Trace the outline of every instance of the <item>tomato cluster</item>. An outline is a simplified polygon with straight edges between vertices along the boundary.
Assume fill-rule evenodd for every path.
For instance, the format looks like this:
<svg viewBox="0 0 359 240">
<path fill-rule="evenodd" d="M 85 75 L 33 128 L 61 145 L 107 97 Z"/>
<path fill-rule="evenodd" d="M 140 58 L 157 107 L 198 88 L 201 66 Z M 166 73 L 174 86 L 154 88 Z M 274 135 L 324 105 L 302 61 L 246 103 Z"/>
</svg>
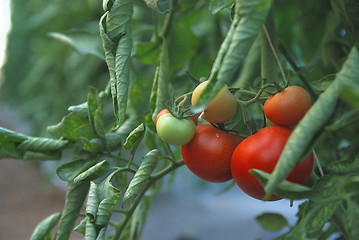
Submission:
<svg viewBox="0 0 359 240">
<path fill-rule="evenodd" d="M 290 86 L 268 98 L 264 105 L 264 114 L 274 125 L 263 128 L 243 140 L 239 137 L 215 126 L 221 126 L 233 118 L 237 110 L 237 102 L 234 96 L 225 85 L 209 104 L 202 114 L 204 119 L 210 123 L 197 125 L 197 119 L 194 115 L 190 119 L 176 118 L 166 109 L 160 112 L 156 119 L 156 126 L 159 137 L 166 143 L 182 146 L 182 156 L 185 164 L 192 173 L 204 180 L 211 182 L 225 182 L 233 179 L 240 189 L 254 198 L 262 199 L 265 193 L 263 188 L 255 176 L 248 172 L 252 169 L 257 169 L 269 173 L 273 171 L 278 161 L 286 143 L 292 132 L 291 126 L 295 125 L 300 121 L 311 106 L 310 96 L 303 88 L 296 86 Z M 286 180 L 299 184 L 305 184 L 311 174 L 313 167 L 313 154 L 311 153 L 292 169 Z M 195 105 L 207 84 L 206 81 L 197 86 L 192 95 L 191 104 Z M 275 195 L 269 200 L 277 200 L 281 198 Z"/>
</svg>

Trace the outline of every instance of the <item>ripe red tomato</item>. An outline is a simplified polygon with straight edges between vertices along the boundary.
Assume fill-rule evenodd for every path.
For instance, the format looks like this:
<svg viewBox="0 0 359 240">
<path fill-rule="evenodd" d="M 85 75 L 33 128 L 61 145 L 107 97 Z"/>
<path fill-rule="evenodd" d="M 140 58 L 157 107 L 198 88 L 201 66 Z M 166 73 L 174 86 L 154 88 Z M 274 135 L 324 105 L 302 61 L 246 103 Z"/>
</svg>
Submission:
<svg viewBox="0 0 359 240">
<path fill-rule="evenodd" d="M 202 179 L 211 182 L 225 182 L 232 179 L 230 164 L 232 154 L 237 145 L 241 142 L 241 138 L 218 129 L 209 124 L 197 125 L 195 135 L 191 141 L 187 144 L 182 146 L 182 157 L 187 167 L 196 175 Z"/>
<path fill-rule="evenodd" d="M 237 102 L 233 94 L 231 94 L 226 84 L 215 97 L 208 105 L 204 112 L 203 118 L 209 122 L 214 123 L 224 123 L 230 121 L 234 116 L 237 110 Z M 207 85 L 209 81 L 204 81 L 196 87 L 193 92 L 191 101 L 193 106 L 196 104 L 201 94 Z"/>
<path fill-rule="evenodd" d="M 156 117 L 155 123 L 157 126 L 157 123 L 160 117 L 166 114 L 169 114 L 170 113 L 168 109 L 164 109 L 160 111 Z M 188 118 L 191 119 L 197 126 L 198 121 L 197 117 L 194 115 Z"/>
<path fill-rule="evenodd" d="M 191 120 L 187 119 L 179 119 L 175 117 L 171 114 L 165 114 L 159 118 L 156 127 L 158 136 L 165 142 L 169 144 L 174 145 L 180 146 L 186 144 L 191 141 L 195 133 L 196 125 Z"/>
<path fill-rule="evenodd" d="M 254 169 L 261 170 L 268 173 L 272 173 L 278 161 L 284 147 L 292 131 L 291 129 L 284 127 L 274 125 L 274 126 L 265 127 L 253 135 L 243 140 L 237 147 L 233 153 L 231 163 L 231 167 L 232 175 L 237 185 L 246 193 L 256 199 L 261 199 L 265 196 L 265 191 L 255 176 L 249 173 L 249 170 Z M 290 173 L 286 179 L 291 182 L 304 185 L 310 176 L 313 168 L 313 154 L 311 154 L 296 166 Z M 276 200 L 281 199 L 277 196 L 272 196 L 271 200 Z"/>
<path fill-rule="evenodd" d="M 311 100 L 310 96 L 306 90 L 301 87 L 297 86 L 290 86 L 272 96 L 267 99 L 264 105 L 264 113 L 267 118 L 274 123 L 279 125 L 286 126 L 291 126 L 295 125 L 300 121 L 311 106 Z"/>
</svg>

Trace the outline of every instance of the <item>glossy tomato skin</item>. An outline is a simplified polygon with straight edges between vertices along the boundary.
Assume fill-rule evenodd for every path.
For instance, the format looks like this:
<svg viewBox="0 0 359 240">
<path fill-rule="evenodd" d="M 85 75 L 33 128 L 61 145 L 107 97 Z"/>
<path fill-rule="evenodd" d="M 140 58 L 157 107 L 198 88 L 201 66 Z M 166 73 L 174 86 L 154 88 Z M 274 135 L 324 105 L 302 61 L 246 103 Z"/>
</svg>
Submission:
<svg viewBox="0 0 359 240">
<path fill-rule="evenodd" d="M 157 126 L 157 123 L 160 117 L 166 114 L 170 114 L 169 110 L 168 109 L 164 109 L 160 111 L 156 117 L 155 123 Z M 198 121 L 197 117 L 194 115 L 188 118 L 191 120 L 197 125 Z"/>
<path fill-rule="evenodd" d="M 237 102 L 233 94 L 231 94 L 229 90 L 227 85 L 225 85 L 216 96 L 208 105 L 204 112 L 203 118 L 209 122 L 214 123 L 224 123 L 229 121 L 233 118 L 236 113 L 237 109 Z M 204 81 L 197 86 L 193 92 L 191 101 L 193 106 L 196 104 L 201 94 L 207 85 L 209 81 Z"/>
<path fill-rule="evenodd" d="M 180 146 L 186 144 L 191 141 L 195 133 L 196 126 L 192 120 L 186 119 L 179 119 L 175 117 L 171 114 L 163 114 L 158 120 L 156 127 L 158 136 L 165 142 L 169 144 L 174 145 Z"/>
<path fill-rule="evenodd" d="M 252 169 L 257 169 L 269 173 L 273 171 L 278 161 L 284 147 L 292 131 L 291 129 L 285 127 L 273 125 L 262 129 L 253 135 L 243 140 L 237 147 L 233 153 L 232 157 L 231 166 L 232 175 L 237 185 L 246 193 L 256 199 L 262 199 L 265 194 L 264 190 L 255 176 L 247 172 Z M 311 154 L 306 158 L 292 170 L 286 179 L 291 182 L 304 185 L 310 176 L 313 168 L 313 155 Z M 270 200 L 274 201 L 281 199 L 277 196 L 273 195 Z"/>
<path fill-rule="evenodd" d="M 306 90 L 301 87 L 297 86 L 290 86 L 272 96 L 267 99 L 264 105 L 264 113 L 267 118 L 274 123 L 279 125 L 286 126 L 293 126 L 297 124 L 304 116 L 311 106 L 311 100 L 310 96 Z"/>
<path fill-rule="evenodd" d="M 224 182 L 228 181 L 232 178 L 230 166 L 231 158 L 233 152 L 237 145 L 241 142 L 241 138 L 218 129 L 209 124 L 197 125 L 195 135 L 190 142 L 182 147 L 182 156 L 185 163 L 189 170 L 201 179 L 211 182 Z"/>
</svg>

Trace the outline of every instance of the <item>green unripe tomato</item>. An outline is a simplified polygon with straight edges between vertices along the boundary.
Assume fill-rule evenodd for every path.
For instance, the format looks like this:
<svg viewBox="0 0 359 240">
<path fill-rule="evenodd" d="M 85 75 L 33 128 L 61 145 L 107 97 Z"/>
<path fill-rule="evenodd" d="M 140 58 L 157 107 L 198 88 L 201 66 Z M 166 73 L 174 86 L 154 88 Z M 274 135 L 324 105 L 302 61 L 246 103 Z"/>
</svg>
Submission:
<svg viewBox="0 0 359 240">
<path fill-rule="evenodd" d="M 172 145 L 181 146 L 186 144 L 191 141 L 195 133 L 196 126 L 192 120 L 188 119 L 179 119 L 175 117 L 171 114 L 165 114 L 160 117 L 156 125 L 157 132 L 159 137 L 165 142 Z"/>
</svg>

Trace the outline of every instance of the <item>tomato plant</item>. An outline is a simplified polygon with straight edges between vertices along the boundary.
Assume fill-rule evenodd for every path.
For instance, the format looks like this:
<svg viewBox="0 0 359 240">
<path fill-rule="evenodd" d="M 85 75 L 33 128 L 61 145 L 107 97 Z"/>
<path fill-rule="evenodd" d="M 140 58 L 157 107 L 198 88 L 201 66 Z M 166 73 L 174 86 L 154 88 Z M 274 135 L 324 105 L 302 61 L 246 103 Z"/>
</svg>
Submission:
<svg viewBox="0 0 359 240">
<path fill-rule="evenodd" d="M 237 110 L 237 105 L 235 97 L 230 92 L 226 84 L 208 105 L 204 111 L 203 118 L 209 122 L 214 123 L 224 123 L 230 121 L 234 116 Z M 197 86 L 193 92 L 192 97 L 192 104 L 195 105 L 204 89 L 207 85 L 209 81 L 204 81 Z"/>
<path fill-rule="evenodd" d="M 226 181 L 233 176 L 254 197 L 261 198 L 265 192 L 292 202 L 299 199 L 298 221 L 290 223 L 278 214 L 263 214 L 257 219 L 264 228 L 281 232 L 274 239 L 359 239 L 359 182 L 358 178 L 359 168 L 359 106 L 359 50 L 359 5 L 353 0 L 282 1 L 278 0 L 146 0 L 142 1 L 122 0 L 88 0 L 85 5 L 74 1 L 12 0 L 12 29 L 8 37 L 6 62 L 1 71 L 0 97 L 1 121 L 15 123 L 13 116 L 18 116 L 31 126 L 28 135 L 0 127 L 0 158 L 22 159 L 28 161 L 47 161 L 48 174 L 64 182 L 66 201 L 61 212 L 52 214 L 39 223 L 31 236 L 6 236 L 0 229 L 3 239 L 45 239 L 68 240 L 75 229 L 87 239 L 106 240 L 140 239 L 153 202 L 161 192 L 169 189 L 173 178 L 184 178 L 174 172 L 180 167 L 187 167 L 204 180 L 216 182 Z M 202 115 L 214 125 L 195 126 L 194 122 L 183 117 L 203 110 L 203 106 L 207 106 Z M 175 105 L 173 113 L 177 118 L 166 112 L 156 120 L 158 113 L 171 101 Z M 210 234 L 220 229 L 224 221 L 216 221 L 218 227 L 198 232 Z M 312 171 L 312 157 L 302 158 L 313 149 L 317 168 Z M 248 219 L 236 208 L 230 208 L 237 218 Z M 35 219 L 18 214 L 20 219 L 11 225 L 18 227 L 24 219 Z M 249 230 L 236 225 L 234 237 Z M 265 127 L 264 113 L 268 120 L 280 126 Z M 232 186 L 235 194 L 241 192 L 235 184 L 226 184 L 226 190 Z M 206 76 L 207 81 L 197 86 L 197 79 Z M 239 193 L 235 204 L 242 208 L 241 197 Z M 307 185 L 302 185 L 310 172 L 312 176 Z M 299 88 L 294 85 L 300 85 L 309 93 L 310 98 Z M 1 190 L 1 199 L 8 197 L 7 191 Z M 260 238 L 254 230 L 250 239 Z M 177 116 L 177 109 L 182 109 L 185 114 Z M 284 86 L 291 86 L 269 97 Z M 255 208 L 262 203 L 254 200 Z M 268 208 L 272 209 L 272 203 L 265 203 Z M 31 206 L 23 201 L 21 207 Z M 15 125 L 12 129 L 24 129 Z M 7 117 L 7 111 L 14 113 Z M 13 179 L 22 174 L 14 174 Z"/>
<path fill-rule="evenodd" d="M 269 97 L 264 104 L 264 113 L 267 118 L 274 123 L 285 126 L 291 126 L 295 125 L 302 119 L 305 114 L 309 109 L 311 105 L 311 98 L 307 91 L 301 87 L 297 86 L 290 86 L 272 96 Z"/>
<path fill-rule="evenodd" d="M 244 192 L 253 197 L 259 199 L 263 199 L 265 191 L 255 176 L 248 172 L 254 168 L 271 174 L 274 168 L 277 163 L 285 145 L 292 131 L 291 129 L 279 126 L 269 126 L 262 129 L 253 135 L 243 140 L 234 151 L 231 162 L 231 169 L 233 177 L 236 183 Z M 291 171 L 289 175 L 286 179 L 289 181 L 300 184 L 305 184 L 311 175 L 313 167 L 313 155 L 311 154 L 307 157 Z M 270 200 L 276 200 L 281 199 L 277 196 L 272 196 Z"/>
<path fill-rule="evenodd" d="M 157 125 L 157 132 L 159 136 L 163 141 L 172 145 L 176 145 L 180 146 L 188 143 L 193 137 L 195 133 L 195 129 L 196 127 L 193 121 L 189 119 L 179 119 L 175 117 L 171 114 L 166 114 L 161 116 L 158 120 Z"/>
<path fill-rule="evenodd" d="M 202 179 L 211 182 L 224 182 L 229 181 L 232 177 L 230 168 L 230 164 L 232 153 L 240 141 L 241 143 L 241 138 L 216 128 L 209 124 L 197 125 L 194 138 L 187 144 L 182 147 L 182 156 L 185 164 L 193 173 Z"/>
</svg>

